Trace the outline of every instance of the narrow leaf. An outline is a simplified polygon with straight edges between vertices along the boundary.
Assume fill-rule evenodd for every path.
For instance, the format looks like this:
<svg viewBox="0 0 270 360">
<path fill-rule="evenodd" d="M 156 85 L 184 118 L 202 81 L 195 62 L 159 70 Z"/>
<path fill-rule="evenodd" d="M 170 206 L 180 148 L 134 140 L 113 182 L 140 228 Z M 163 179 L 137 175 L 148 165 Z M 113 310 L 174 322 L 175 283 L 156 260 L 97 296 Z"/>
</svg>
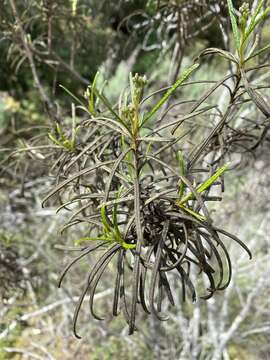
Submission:
<svg viewBox="0 0 270 360">
<path fill-rule="evenodd" d="M 76 100 L 76 102 L 80 103 L 84 108 L 85 106 L 85 104 L 69 90 L 67 88 L 60 84 L 59 86 L 65 91 L 75 100 Z"/>
<path fill-rule="evenodd" d="M 86 174 L 95 170 L 105 165 L 108 165 L 115 161 L 110 160 L 109 161 L 103 162 L 90 167 L 88 167 L 76 173 L 66 180 L 61 183 L 57 186 L 43 199 L 42 203 L 42 207 L 43 207 L 46 201 L 55 194 L 71 182 L 81 176 L 86 175 Z"/>
<path fill-rule="evenodd" d="M 260 11 L 263 4 L 259 4 L 258 9 L 259 7 L 259 11 L 256 11 L 248 28 L 245 32 L 244 40 L 245 42 L 256 27 L 266 16 L 270 11 L 270 6 L 269 6 L 264 10 L 260 16 L 258 16 Z"/>
<path fill-rule="evenodd" d="M 208 48 L 204 50 L 203 50 L 199 55 L 197 59 L 199 60 L 200 57 L 213 54 L 217 54 L 224 58 L 237 64 L 238 62 L 236 57 L 231 53 L 227 51 L 221 49 L 215 48 Z"/>
<path fill-rule="evenodd" d="M 106 107 L 111 113 L 126 129 L 129 133 L 129 130 L 127 126 L 123 120 L 120 117 L 113 109 L 109 101 L 104 94 L 100 93 L 97 89 L 94 89 L 94 92 L 96 95 L 103 103 Z"/>
<path fill-rule="evenodd" d="M 201 193 L 210 187 L 228 168 L 228 164 L 225 165 L 217 170 L 212 176 L 196 188 L 196 192 Z M 179 203 L 183 205 L 185 203 L 191 199 L 194 198 L 194 194 L 191 192 L 184 197 L 184 198 L 179 201 Z"/>
<path fill-rule="evenodd" d="M 239 50 L 240 46 L 240 40 L 239 31 L 236 18 L 234 14 L 234 9 L 233 5 L 232 0 L 227 0 L 228 7 L 229 13 L 230 18 L 233 32 L 234 39 L 236 46 L 237 50 Z"/>
<path fill-rule="evenodd" d="M 270 50 L 270 43 L 264 47 L 261 49 L 260 49 L 256 52 L 247 58 L 245 61 L 246 62 L 255 57 L 259 55 L 268 50 Z"/>
<path fill-rule="evenodd" d="M 89 101 L 89 109 L 90 113 L 94 115 L 95 117 L 96 113 L 95 106 L 95 101 L 94 97 L 95 93 L 97 80 L 99 75 L 99 72 L 97 72 L 95 76 L 91 87 L 91 91 Z"/>
<path fill-rule="evenodd" d="M 80 245 L 82 242 L 89 241 L 109 241 L 109 239 L 105 237 L 84 237 L 77 239 L 74 244 L 76 246 Z"/>
<path fill-rule="evenodd" d="M 160 100 L 152 109 L 146 116 L 143 121 L 142 124 L 143 125 L 153 116 L 168 99 L 175 91 L 190 75 L 193 71 L 199 67 L 199 65 L 200 64 L 196 63 L 184 71 L 182 75 L 169 89 Z"/>
<path fill-rule="evenodd" d="M 104 232 L 106 233 L 110 233 L 111 231 L 111 226 L 109 222 L 109 220 L 106 213 L 106 207 L 104 204 L 101 208 L 101 216 L 104 228 Z"/>
<path fill-rule="evenodd" d="M 178 202 L 176 202 L 179 207 L 183 210 L 187 212 L 196 218 L 201 221 L 205 221 L 206 219 L 205 217 L 190 209 L 182 205 Z"/>
<path fill-rule="evenodd" d="M 175 140 L 175 138 L 173 137 L 149 137 L 151 136 L 148 137 L 138 138 L 139 141 L 150 142 L 171 142 Z"/>
<path fill-rule="evenodd" d="M 177 158 L 179 165 L 179 169 L 180 175 L 185 176 L 186 174 L 186 167 L 183 155 L 181 151 L 179 150 L 177 153 Z M 181 180 L 178 193 L 180 198 L 182 197 L 184 193 L 185 185 L 183 181 Z"/>
<path fill-rule="evenodd" d="M 255 57 L 256 56 L 257 56 L 268 50 L 270 50 L 270 44 L 267 45 L 261 49 L 257 51 L 252 55 L 248 58 L 247 58 L 245 62 L 246 62 Z"/>
</svg>

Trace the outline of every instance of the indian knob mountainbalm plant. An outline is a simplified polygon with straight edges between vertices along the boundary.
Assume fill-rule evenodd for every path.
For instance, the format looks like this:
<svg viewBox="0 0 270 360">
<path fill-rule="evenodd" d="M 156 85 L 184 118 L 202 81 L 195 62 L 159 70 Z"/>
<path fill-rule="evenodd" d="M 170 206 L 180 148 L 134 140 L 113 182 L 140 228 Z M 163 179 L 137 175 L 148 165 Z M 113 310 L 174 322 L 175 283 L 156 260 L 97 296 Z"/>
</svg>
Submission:
<svg viewBox="0 0 270 360">
<path fill-rule="evenodd" d="M 94 310 L 94 298 L 97 287 L 110 263 L 116 258 L 114 281 L 112 312 L 115 317 L 122 311 L 129 327 L 129 335 L 136 330 L 135 320 L 138 306 L 147 314 L 152 314 L 162 321 L 168 318 L 163 314 L 164 305 L 174 305 L 172 286 L 177 276 L 182 292 L 182 300 L 186 300 L 186 291 L 190 293 L 192 300 L 196 300 L 195 279 L 197 284 L 200 276 L 209 282 L 200 298 L 209 299 L 216 291 L 225 289 L 230 284 L 232 269 L 231 262 L 224 239 L 229 238 L 237 243 L 251 256 L 249 249 L 237 237 L 214 225 L 207 207 L 207 202 L 222 200 L 217 196 L 211 196 L 211 189 L 223 183 L 223 178 L 230 165 L 222 163 L 224 156 L 215 157 L 220 151 L 220 146 L 214 151 L 207 145 L 221 133 L 235 102 L 239 101 L 240 82 L 244 84 L 245 92 L 265 116 L 269 110 L 261 95 L 249 85 L 245 71 L 245 63 L 266 49 L 255 51 L 254 45 L 246 52 L 249 36 L 270 9 L 262 10 L 264 1 L 260 2 L 254 14 L 250 15 L 246 5 L 242 6 L 238 23 L 230 0 L 228 4 L 237 51 L 237 55 L 218 49 L 205 49 L 194 64 L 186 70 L 173 86 L 143 97 L 144 89 L 147 82 L 145 77 L 130 75 L 129 89 L 122 92 L 117 106 L 112 105 L 105 95 L 103 89 L 97 86 L 98 73 L 85 93 L 86 103 L 67 91 L 80 104 L 76 107 L 86 112 L 88 118 L 77 127 L 73 120 L 72 137 L 68 138 L 58 126 L 56 135 L 50 134 L 50 139 L 62 149 L 61 153 L 54 166 L 59 168 L 57 179 L 65 178 L 45 197 L 43 204 L 56 194 L 62 205 L 57 210 L 73 208 L 73 214 L 61 230 L 80 224 L 86 231 L 86 236 L 77 240 L 75 246 L 68 249 L 79 253 L 64 269 L 59 281 L 60 286 L 71 267 L 92 252 L 103 250 L 102 254 L 86 275 L 85 286 L 77 303 L 73 319 L 73 329 L 76 337 L 80 337 L 77 331 L 77 320 L 83 302 L 88 293 L 90 312 L 94 318 L 101 320 L 101 316 Z M 217 83 L 193 105 L 188 114 L 178 117 L 174 120 L 165 122 L 167 111 L 163 106 L 167 101 L 198 67 L 200 57 L 211 53 L 219 55 L 236 64 L 236 73 L 230 76 L 236 79 L 234 89 L 230 91 L 230 103 L 227 110 L 211 133 L 187 155 L 183 150 L 183 142 L 193 128 L 179 132 L 183 123 L 203 114 L 210 114 L 215 106 L 202 106 L 216 89 L 221 86 L 228 77 Z M 199 159 L 212 152 L 213 161 L 208 163 L 208 167 L 195 167 Z M 163 93 L 160 100 L 151 106 L 144 104 L 159 93 Z M 78 141 L 80 130 L 84 133 Z M 80 207 L 74 210 L 76 203 Z"/>
<path fill-rule="evenodd" d="M 197 185 L 190 180 L 196 170 L 189 167 L 182 152 L 177 145 L 185 135 L 163 137 L 164 129 L 174 129 L 185 119 L 209 111 L 209 106 L 176 120 L 157 127 L 148 124 L 155 124 L 151 120 L 170 96 L 199 65 L 195 64 L 184 72 L 182 76 L 148 112 L 142 112 L 142 98 L 146 79 L 137 75 L 130 77 L 130 89 L 120 97 L 118 111 L 113 107 L 103 93 L 96 88 L 96 78 L 93 84 L 87 91 L 88 107 L 81 106 L 89 115 L 89 119 L 84 122 L 83 128 L 90 128 L 90 135 L 84 148 L 77 153 L 72 146 L 67 146 L 67 140 L 62 134 L 58 141 L 50 136 L 54 142 L 63 140 L 64 156 L 61 160 L 60 169 L 65 174 L 72 173 L 46 196 L 44 202 L 56 194 L 61 198 L 61 208 L 66 208 L 78 202 L 82 205 L 72 216 L 64 228 L 80 223 L 86 223 L 89 227 L 89 236 L 79 239 L 73 250 L 80 252 L 63 271 L 59 283 L 59 287 L 69 269 L 78 261 L 95 250 L 104 249 L 103 253 L 87 275 L 85 285 L 75 310 L 73 321 L 74 334 L 79 337 L 76 324 L 84 298 L 89 293 L 90 309 L 92 316 L 97 319 L 102 319 L 93 308 L 95 291 L 106 269 L 113 258 L 117 256 L 112 312 L 115 317 L 122 310 L 128 324 L 130 335 L 136 330 L 135 321 L 138 304 L 148 314 L 153 314 L 160 320 L 167 319 L 162 312 L 162 305 L 166 297 L 173 306 L 174 302 L 170 281 L 172 272 L 178 274 L 184 302 L 187 288 L 195 302 L 196 294 L 192 279 L 195 268 L 208 278 L 209 284 L 202 298 L 208 299 L 217 291 L 227 287 L 231 278 L 231 265 L 230 258 L 220 235 L 225 235 L 236 241 L 250 254 L 245 245 L 236 237 L 214 226 L 206 206 L 209 190 L 220 180 L 229 165 L 207 170 L 209 175 Z M 167 154 L 177 160 L 177 166 L 171 166 L 172 160 L 166 159 Z M 71 189 L 74 197 L 67 196 Z M 77 167 L 78 171 L 72 172 L 72 167 Z M 199 177 L 202 170 L 197 170 Z M 102 104 L 105 108 L 100 110 Z"/>
</svg>

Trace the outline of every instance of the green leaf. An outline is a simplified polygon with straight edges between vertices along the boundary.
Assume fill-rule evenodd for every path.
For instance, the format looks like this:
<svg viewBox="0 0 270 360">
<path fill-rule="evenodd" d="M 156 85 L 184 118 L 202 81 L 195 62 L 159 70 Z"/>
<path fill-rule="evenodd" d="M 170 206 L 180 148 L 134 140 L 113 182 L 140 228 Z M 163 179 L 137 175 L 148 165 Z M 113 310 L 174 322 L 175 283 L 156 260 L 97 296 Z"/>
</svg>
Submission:
<svg viewBox="0 0 270 360">
<path fill-rule="evenodd" d="M 117 121 L 107 117 L 99 117 L 95 118 L 91 118 L 90 121 L 90 122 L 94 122 L 100 125 L 105 126 L 121 134 L 122 135 L 124 134 L 125 136 L 130 137 L 130 133 L 128 132 L 127 128 L 123 126 L 120 122 L 117 122 Z"/>
<path fill-rule="evenodd" d="M 201 193 L 210 187 L 228 168 L 228 164 L 227 164 L 217 170 L 210 178 L 205 181 L 195 189 L 199 193 Z M 186 203 L 188 201 L 194 198 L 194 194 L 191 192 L 190 192 L 182 199 L 178 201 L 177 202 L 178 205 L 182 205 Z"/>
<path fill-rule="evenodd" d="M 111 231 L 111 226 L 108 219 L 106 212 L 106 207 L 104 204 L 101 208 L 101 214 L 102 222 L 104 227 L 104 231 L 105 235 L 106 233 L 110 233 Z"/>
<path fill-rule="evenodd" d="M 110 241 L 113 241 L 120 244 L 123 248 L 127 249 L 131 249 L 136 247 L 136 244 L 129 244 L 125 242 L 119 229 L 117 221 L 117 202 L 113 207 L 113 215 L 112 213 L 113 221 L 113 228 L 111 225 L 107 216 L 106 211 L 106 205 L 102 205 L 101 208 L 101 215 L 104 228 L 104 235 L 105 235 L 104 239 Z M 120 196 L 120 189 L 117 198 L 117 200 Z M 99 239 L 103 239 L 102 237 L 99 237 Z"/>
<path fill-rule="evenodd" d="M 102 236 L 98 237 L 84 237 L 77 239 L 74 243 L 75 246 L 77 246 L 81 244 L 82 242 L 87 241 L 110 241 L 107 237 L 103 237 Z"/>
<path fill-rule="evenodd" d="M 96 95 L 103 103 L 106 107 L 111 113 L 125 128 L 128 132 L 130 132 L 129 129 L 126 124 L 121 118 L 113 109 L 109 101 L 104 94 L 100 93 L 97 89 L 94 89 L 94 92 Z"/>
<path fill-rule="evenodd" d="M 194 211 L 178 203 L 176 204 L 183 210 L 187 212 L 196 218 L 201 221 L 205 221 L 206 219 L 205 217 Z"/>
<path fill-rule="evenodd" d="M 217 170 L 211 177 L 204 182 L 197 188 L 197 192 L 201 193 L 211 186 L 228 168 L 228 164 L 225 165 Z"/>
<path fill-rule="evenodd" d="M 55 137 L 52 133 L 48 133 L 48 136 L 53 143 L 57 145 L 62 147 L 62 145 Z"/>
<path fill-rule="evenodd" d="M 118 225 L 117 217 L 117 213 L 118 203 L 115 203 L 113 206 L 113 210 L 112 214 L 113 222 L 114 229 L 118 238 L 122 239 L 121 236 L 121 235 Z M 118 200 L 120 198 L 121 194 L 121 186 L 119 190 L 120 191 L 118 191 L 116 199 Z"/>
<path fill-rule="evenodd" d="M 84 108 L 85 106 L 85 104 L 77 97 L 65 87 L 64 86 L 60 84 L 59 86 L 63 89 L 75 100 L 76 100 L 76 102 L 80 103 Z"/>
<path fill-rule="evenodd" d="M 135 102 L 135 90 L 133 81 L 132 72 L 130 72 L 129 75 L 129 82 L 130 90 L 131 98 L 133 105 Z"/>
<path fill-rule="evenodd" d="M 132 249 L 136 248 L 136 244 L 129 244 L 124 241 L 121 243 L 121 244 L 123 248 L 128 249 Z"/>
<path fill-rule="evenodd" d="M 196 63 L 184 71 L 180 78 L 173 84 L 160 100 L 152 109 L 146 116 L 143 121 L 141 125 L 142 126 L 155 114 L 168 99 L 175 91 L 190 75 L 193 71 L 199 67 L 199 65 L 200 64 Z"/>
<path fill-rule="evenodd" d="M 185 176 L 186 170 L 186 166 L 182 152 L 179 150 L 177 153 L 177 158 L 179 165 L 179 169 L 180 175 Z M 179 188 L 179 189 L 178 193 L 180 198 L 182 197 L 184 193 L 185 185 L 183 181 L 181 181 Z"/>
<path fill-rule="evenodd" d="M 203 50 L 199 55 L 197 59 L 199 60 L 200 57 L 208 55 L 217 54 L 222 57 L 237 64 L 238 62 L 237 58 L 231 53 L 227 51 L 221 49 L 215 48 L 208 48 L 204 50 Z"/>
<path fill-rule="evenodd" d="M 237 50 L 241 49 L 240 48 L 240 38 L 239 31 L 236 18 L 234 14 L 234 9 L 233 5 L 232 0 L 227 0 L 228 7 L 229 13 L 230 18 L 233 32 L 234 39 Z"/>
<path fill-rule="evenodd" d="M 261 0 L 261 1 L 257 7 L 254 13 L 251 18 L 250 23 L 251 26 L 255 21 L 257 19 L 255 18 L 259 15 L 260 9 L 261 11 L 263 4 L 264 6 L 265 0 Z"/>
<path fill-rule="evenodd" d="M 264 47 L 261 49 L 260 49 L 256 52 L 247 58 L 245 61 L 246 62 L 255 57 L 266 51 L 270 49 L 270 43 Z"/>
<path fill-rule="evenodd" d="M 266 10 L 257 18 L 265 2 L 265 0 L 262 0 L 259 4 L 251 18 L 250 23 L 250 24 L 247 29 L 246 29 L 244 38 L 244 42 L 248 39 L 249 35 L 253 32 L 254 29 L 261 20 L 266 16 L 269 11 L 270 7 L 266 8 Z"/>
<path fill-rule="evenodd" d="M 95 76 L 91 87 L 91 91 L 89 99 L 89 112 L 93 115 L 95 116 L 96 115 L 95 104 L 95 98 L 94 98 L 96 87 L 97 80 L 99 75 L 99 74 L 98 70 Z"/>
</svg>

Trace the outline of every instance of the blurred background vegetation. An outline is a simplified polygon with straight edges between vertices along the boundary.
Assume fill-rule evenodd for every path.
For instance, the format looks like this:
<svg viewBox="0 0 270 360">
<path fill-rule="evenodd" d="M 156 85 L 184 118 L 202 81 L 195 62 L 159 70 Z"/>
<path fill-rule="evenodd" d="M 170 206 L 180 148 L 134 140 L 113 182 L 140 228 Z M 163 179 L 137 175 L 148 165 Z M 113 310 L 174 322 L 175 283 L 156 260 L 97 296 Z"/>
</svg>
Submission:
<svg viewBox="0 0 270 360">
<path fill-rule="evenodd" d="M 180 71 L 205 47 L 231 48 L 231 32 L 225 1 L 197 0 L 118 0 L 58 0 L 1 0 L 0 8 L 0 207 L 1 215 L 0 248 L 0 359 L 128 359 L 214 359 L 215 350 L 223 343 L 222 358 L 238 360 L 270 359 L 270 299 L 269 206 L 270 164 L 269 137 L 251 154 L 241 157 L 240 165 L 228 175 L 222 209 L 215 218 L 216 222 L 241 238 L 253 250 L 253 260 L 248 262 L 235 245 L 229 246 L 234 272 L 232 283 L 229 288 L 208 301 L 200 300 L 194 304 L 189 301 L 183 305 L 180 294 L 176 299 L 177 308 L 170 310 L 170 321 L 162 323 L 141 315 L 139 332 L 129 338 L 125 322 L 121 316 L 99 322 L 89 318 L 87 305 L 81 316 L 82 340 L 75 339 L 70 328 L 75 299 L 79 296 L 87 263 L 79 264 L 69 277 L 62 289 L 56 289 L 60 266 L 67 263 L 70 254 L 54 248 L 55 244 L 73 244 L 80 230 L 70 230 L 67 237 L 57 232 L 69 214 L 56 215 L 54 206 L 41 210 L 41 200 L 54 179 L 50 170 L 50 153 L 43 155 L 33 150 L 27 152 L 27 147 L 35 145 L 52 129 L 51 118 L 59 119 L 70 128 L 71 121 L 71 98 L 59 87 L 60 83 L 81 99 L 98 70 L 107 82 L 106 95 L 114 102 L 128 82 L 129 71 L 145 74 L 149 80 L 148 93 L 175 82 Z M 218 80 L 227 69 L 227 62 L 208 56 L 196 74 L 196 80 Z M 109 299 L 112 291 L 109 273 L 98 294 L 98 309 L 109 308 Z M 268 18 L 258 40 L 264 45 L 270 42 L 270 22 Z M 196 98 L 203 90 L 198 87 L 190 88 L 188 98 Z M 262 82 L 269 83 L 270 71 L 265 69 Z M 261 63 L 269 62 L 269 55 L 265 55 Z M 233 1 L 236 8 L 243 2 Z"/>
</svg>

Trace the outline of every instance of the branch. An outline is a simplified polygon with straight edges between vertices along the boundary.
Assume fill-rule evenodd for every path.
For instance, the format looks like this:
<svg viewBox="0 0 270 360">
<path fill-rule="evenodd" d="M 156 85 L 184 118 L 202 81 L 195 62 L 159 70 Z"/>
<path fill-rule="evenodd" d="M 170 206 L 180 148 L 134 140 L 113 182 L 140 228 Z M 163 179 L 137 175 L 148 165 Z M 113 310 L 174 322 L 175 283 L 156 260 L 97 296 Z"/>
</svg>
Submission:
<svg viewBox="0 0 270 360">
<path fill-rule="evenodd" d="M 10 347 L 4 347 L 3 350 L 9 353 L 19 353 L 25 355 L 25 356 L 33 358 L 39 360 L 43 360 L 45 359 L 41 356 L 35 354 L 26 350 L 20 348 Z"/>
<path fill-rule="evenodd" d="M 55 302 L 45 306 L 33 312 L 25 314 L 21 316 L 15 320 L 1 333 L 0 334 L 0 340 L 5 338 L 20 322 L 24 322 L 29 320 L 30 319 L 44 314 L 53 310 L 58 307 L 66 304 L 75 302 L 79 300 L 78 296 L 71 298 L 66 298 L 59 300 L 55 301 Z M 95 299 L 99 299 L 104 297 L 112 293 L 114 289 L 110 288 L 109 288 L 95 295 Z"/>
<path fill-rule="evenodd" d="M 37 71 L 33 55 L 30 47 L 27 40 L 27 36 L 24 30 L 22 22 L 18 14 L 18 11 L 14 0 L 9 0 L 10 5 L 19 30 L 21 39 L 25 52 L 25 54 L 28 60 L 31 70 L 36 88 L 37 88 L 42 99 L 48 111 L 50 118 L 51 118 L 56 121 L 59 122 L 59 120 L 54 113 L 55 107 L 55 105 L 51 100 L 44 89 L 40 81 Z"/>
</svg>

